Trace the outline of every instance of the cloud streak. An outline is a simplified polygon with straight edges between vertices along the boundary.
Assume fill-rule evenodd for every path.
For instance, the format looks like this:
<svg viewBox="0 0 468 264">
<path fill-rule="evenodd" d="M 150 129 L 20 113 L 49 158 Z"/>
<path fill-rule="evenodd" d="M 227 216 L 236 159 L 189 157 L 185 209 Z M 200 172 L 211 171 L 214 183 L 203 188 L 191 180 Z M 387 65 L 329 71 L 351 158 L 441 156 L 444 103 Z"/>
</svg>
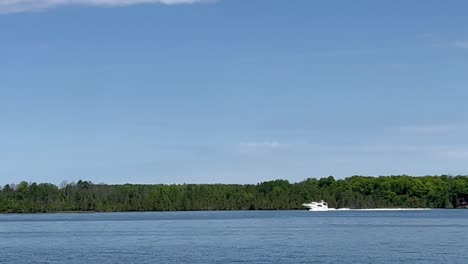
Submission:
<svg viewBox="0 0 468 264">
<path fill-rule="evenodd" d="M 447 158 L 454 159 L 468 159 L 468 149 L 451 149 L 449 150 L 445 150 L 440 152 L 439 155 L 440 155 Z"/>
<path fill-rule="evenodd" d="M 205 2 L 213 2 L 213 0 L 0 0 L 0 14 L 12 13 L 27 12 L 39 11 L 62 6 L 73 5 L 78 5 L 97 6 L 108 7 L 125 6 L 143 4 L 163 4 L 167 5 L 182 4 L 189 4 Z"/>
<path fill-rule="evenodd" d="M 271 149 L 275 149 L 284 148 L 289 146 L 288 144 L 284 144 L 276 141 L 266 141 L 264 142 L 251 142 L 241 143 L 241 146 L 251 148 L 256 148 Z"/>
<path fill-rule="evenodd" d="M 412 125 L 393 128 L 392 127 L 391 131 L 396 131 L 404 133 L 417 134 L 446 134 L 463 131 L 468 131 L 468 124 L 463 124 L 459 123 L 461 124 L 442 124 L 420 125 Z"/>
<path fill-rule="evenodd" d="M 455 47 L 461 48 L 468 49 L 468 41 L 456 41 L 454 44 Z"/>
<path fill-rule="evenodd" d="M 424 33 L 419 36 L 430 42 L 433 47 L 444 48 L 455 48 L 468 49 L 468 40 L 458 39 L 459 40 L 453 39 L 449 40 L 451 39 L 442 38 L 432 33 Z"/>
</svg>

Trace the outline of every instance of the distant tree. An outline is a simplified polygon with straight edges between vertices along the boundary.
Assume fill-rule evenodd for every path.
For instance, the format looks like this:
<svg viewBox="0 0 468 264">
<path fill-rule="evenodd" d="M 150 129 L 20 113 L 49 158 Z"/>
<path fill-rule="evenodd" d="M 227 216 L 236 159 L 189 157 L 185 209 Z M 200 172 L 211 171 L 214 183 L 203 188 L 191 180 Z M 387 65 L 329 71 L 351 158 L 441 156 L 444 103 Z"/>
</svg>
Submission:
<svg viewBox="0 0 468 264">
<path fill-rule="evenodd" d="M 419 207 L 452 208 L 468 205 L 468 176 L 436 176 L 414 177 L 403 175 L 402 176 L 374 177 L 353 176 L 345 179 L 335 180 L 333 176 L 319 179 L 310 178 L 298 183 L 291 183 L 286 180 L 278 180 L 263 182 L 256 185 L 230 185 L 226 184 L 198 185 L 193 184 L 171 185 L 116 185 L 94 184 L 89 181 L 79 181 L 75 184 L 64 182 L 59 187 L 52 184 L 43 183 L 39 184 L 23 182 L 0 187 L 0 212 L 18 212 L 98 211 L 103 212 L 128 211 L 163 211 L 186 210 L 267 210 L 302 209 L 302 202 L 324 199 L 333 207 L 367 208 L 372 207 Z"/>
</svg>

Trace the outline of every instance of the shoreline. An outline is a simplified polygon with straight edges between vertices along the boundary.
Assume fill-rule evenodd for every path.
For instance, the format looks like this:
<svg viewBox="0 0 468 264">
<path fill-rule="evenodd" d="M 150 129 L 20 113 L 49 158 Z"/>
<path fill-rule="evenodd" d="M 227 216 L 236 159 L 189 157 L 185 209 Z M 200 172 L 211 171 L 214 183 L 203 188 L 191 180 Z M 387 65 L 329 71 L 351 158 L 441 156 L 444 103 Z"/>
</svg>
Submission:
<svg viewBox="0 0 468 264">
<path fill-rule="evenodd" d="M 310 211 L 302 209 L 285 209 L 277 210 L 273 209 L 263 210 L 189 210 L 167 211 L 112 211 L 108 212 L 102 211 L 68 211 L 46 212 L 0 212 L 0 215 L 38 215 L 42 214 L 44 215 L 51 214 L 49 215 L 58 214 L 101 214 L 124 213 L 163 213 L 204 212 L 262 212 L 289 211 L 322 212 L 375 212 L 410 211 L 423 211 L 442 210 L 453 211 L 460 210 L 464 210 L 468 209 L 468 208 L 361 208 L 357 209 L 347 208 L 339 208 L 337 209 L 328 210 L 320 211 Z"/>
</svg>

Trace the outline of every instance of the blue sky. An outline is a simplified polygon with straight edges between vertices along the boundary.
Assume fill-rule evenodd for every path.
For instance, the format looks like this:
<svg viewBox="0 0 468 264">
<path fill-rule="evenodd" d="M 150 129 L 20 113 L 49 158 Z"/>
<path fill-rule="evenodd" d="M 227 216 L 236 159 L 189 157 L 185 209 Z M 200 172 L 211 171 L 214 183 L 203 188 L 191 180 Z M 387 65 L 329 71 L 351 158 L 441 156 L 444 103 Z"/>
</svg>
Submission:
<svg viewBox="0 0 468 264">
<path fill-rule="evenodd" d="M 39 0 L 33 5 L 23 0 L 16 0 L 8 4 L 0 3 L 0 185 L 23 180 L 56 183 L 81 179 L 110 183 L 250 183 L 279 178 L 297 181 L 307 178 L 333 175 L 338 178 L 354 175 L 425 174 L 468 174 L 468 106 L 468 22 L 466 1 L 398 1 L 222 0 L 216 1 L 80 0 L 74 5 L 61 1 Z"/>
</svg>

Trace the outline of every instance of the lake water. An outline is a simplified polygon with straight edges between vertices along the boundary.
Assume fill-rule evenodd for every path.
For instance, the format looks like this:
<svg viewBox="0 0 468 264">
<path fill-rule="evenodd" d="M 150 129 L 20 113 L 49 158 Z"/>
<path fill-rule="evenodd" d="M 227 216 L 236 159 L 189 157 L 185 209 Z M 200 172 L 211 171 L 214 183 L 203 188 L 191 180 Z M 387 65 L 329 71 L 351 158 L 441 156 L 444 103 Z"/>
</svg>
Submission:
<svg viewBox="0 0 468 264">
<path fill-rule="evenodd" d="M 432 210 L 428 211 L 399 211 L 391 212 L 353 211 L 326 212 L 288 211 L 209 212 L 69 214 L 4 215 L 0 215 L 0 263 L 77 263 L 139 263 L 331 263 L 411 263 L 468 264 L 468 210 Z"/>
</svg>

